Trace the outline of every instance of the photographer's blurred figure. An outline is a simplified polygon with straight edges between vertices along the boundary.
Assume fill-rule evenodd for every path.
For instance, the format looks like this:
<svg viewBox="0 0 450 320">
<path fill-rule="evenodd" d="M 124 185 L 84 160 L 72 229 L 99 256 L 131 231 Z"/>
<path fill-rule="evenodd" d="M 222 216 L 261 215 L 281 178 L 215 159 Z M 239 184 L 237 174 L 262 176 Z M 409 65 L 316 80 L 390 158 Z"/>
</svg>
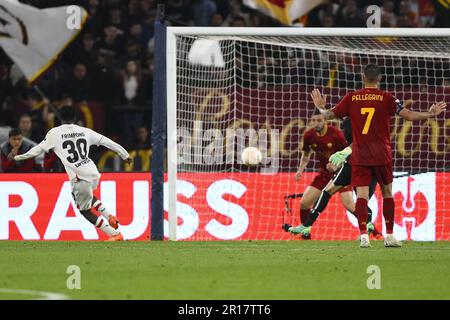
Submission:
<svg viewBox="0 0 450 320">
<path fill-rule="evenodd" d="M 29 159 L 21 161 L 15 161 L 14 156 L 26 153 L 33 147 L 33 145 L 23 140 L 23 136 L 21 130 L 18 128 L 14 128 L 9 131 L 9 139 L 3 143 L 0 147 L 1 159 L 1 163 L 2 171 L 6 173 L 25 173 L 30 172 L 41 171 L 40 166 L 36 163 L 35 159 Z"/>
</svg>

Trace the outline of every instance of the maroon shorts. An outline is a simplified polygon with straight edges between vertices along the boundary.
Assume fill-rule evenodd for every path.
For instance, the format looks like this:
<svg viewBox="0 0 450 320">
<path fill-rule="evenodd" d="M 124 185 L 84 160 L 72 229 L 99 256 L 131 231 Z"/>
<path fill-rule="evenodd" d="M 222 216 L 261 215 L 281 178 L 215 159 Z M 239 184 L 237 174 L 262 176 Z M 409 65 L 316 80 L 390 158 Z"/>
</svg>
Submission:
<svg viewBox="0 0 450 320">
<path fill-rule="evenodd" d="M 352 165 L 352 185 L 356 187 L 369 186 L 371 181 L 372 177 L 376 178 L 379 184 L 383 185 L 387 185 L 393 182 L 393 172 L 392 163 L 387 163 L 389 164 L 378 166 L 366 166 Z"/>
<path fill-rule="evenodd" d="M 324 174 L 322 173 L 318 173 L 320 174 L 316 175 L 311 184 L 311 186 L 316 188 L 322 191 L 333 177 L 333 174 L 329 175 Z M 339 190 L 340 194 L 341 193 L 349 191 L 352 191 L 352 187 L 351 186 L 347 186 Z"/>
</svg>

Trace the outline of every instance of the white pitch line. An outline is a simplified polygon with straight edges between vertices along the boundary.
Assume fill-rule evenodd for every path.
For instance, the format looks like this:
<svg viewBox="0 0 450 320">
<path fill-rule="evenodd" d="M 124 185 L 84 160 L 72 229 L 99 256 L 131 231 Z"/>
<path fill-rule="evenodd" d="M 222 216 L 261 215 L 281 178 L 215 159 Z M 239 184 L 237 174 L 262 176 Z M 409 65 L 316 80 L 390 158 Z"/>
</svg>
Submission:
<svg viewBox="0 0 450 320">
<path fill-rule="evenodd" d="M 30 290 L 12 289 L 4 288 L 0 288 L 0 293 L 10 293 L 17 294 L 30 295 L 39 296 L 39 298 L 34 299 L 37 300 L 70 300 L 70 297 L 67 296 L 63 294 L 50 292 L 36 291 Z"/>
</svg>

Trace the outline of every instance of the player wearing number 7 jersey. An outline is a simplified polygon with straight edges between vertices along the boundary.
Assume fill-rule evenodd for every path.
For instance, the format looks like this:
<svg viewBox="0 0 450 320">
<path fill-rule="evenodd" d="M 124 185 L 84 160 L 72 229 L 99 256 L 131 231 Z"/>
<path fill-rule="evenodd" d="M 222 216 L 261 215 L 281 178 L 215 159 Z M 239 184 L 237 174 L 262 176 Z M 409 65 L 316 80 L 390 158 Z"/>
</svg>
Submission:
<svg viewBox="0 0 450 320">
<path fill-rule="evenodd" d="M 327 119 L 349 117 L 352 124 L 353 147 L 344 151 L 344 157 L 352 154 L 351 160 L 352 170 L 351 177 L 352 185 L 357 188 L 357 199 L 355 207 L 355 212 L 357 216 L 361 235 L 360 240 L 360 247 L 369 247 L 370 243 L 366 228 L 366 223 L 368 212 L 368 203 L 369 185 L 373 175 L 375 176 L 381 188 L 383 199 L 383 215 L 385 219 L 386 228 L 385 247 L 397 247 L 402 245 L 393 235 L 394 211 L 395 207 L 392 192 L 393 173 L 392 164 L 392 157 L 390 137 L 390 118 L 396 114 L 407 120 L 421 120 L 439 115 L 446 107 L 446 102 L 439 102 L 431 106 L 428 112 L 415 112 L 404 108 L 399 100 L 394 98 L 390 93 L 383 91 L 378 88 L 382 77 L 380 69 L 375 65 L 369 63 L 364 70 L 365 88 L 347 94 L 332 110 L 325 110 L 326 96 L 322 96 L 318 89 L 314 89 L 311 96 L 315 105 Z"/>
<path fill-rule="evenodd" d="M 42 142 L 25 153 L 14 157 L 14 160 L 19 161 L 38 156 L 43 152 L 47 152 L 52 149 L 60 159 L 63 164 L 71 182 L 72 195 L 77 206 L 83 216 L 90 222 L 109 236 L 109 241 L 119 241 L 123 240 L 122 234 L 117 230 L 119 222 L 117 218 L 109 213 L 100 201 L 93 196 L 93 191 L 97 186 L 101 175 L 93 161 L 89 157 L 89 150 L 92 145 L 102 145 L 118 153 L 121 158 L 128 163 L 132 161 L 127 151 L 122 147 L 108 138 L 88 128 L 81 127 L 75 124 L 76 116 L 74 107 L 66 106 L 61 109 L 60 113 L 63 124 L 50 130 Z M 101 217 L 94 214 L 91 210 L 93 206 L 108 222 L 107 224 Z"/>
</svg>

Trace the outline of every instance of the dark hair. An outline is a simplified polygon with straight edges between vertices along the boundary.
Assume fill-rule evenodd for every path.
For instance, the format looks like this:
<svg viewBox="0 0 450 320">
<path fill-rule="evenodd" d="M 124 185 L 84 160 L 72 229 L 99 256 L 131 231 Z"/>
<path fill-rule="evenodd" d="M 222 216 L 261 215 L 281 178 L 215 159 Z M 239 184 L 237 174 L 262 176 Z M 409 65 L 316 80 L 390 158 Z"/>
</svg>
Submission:
<svg viewBox="0 0 450 320">
<path fill-rule="evenodd" d="M 76 120 L 76 112 L 74 107 L 70 106 L 63 106 L 60 110 L 60 116 L 62 121 L 67 122 L 75 122 Z"/>
<path fill-rule="evenodd" d="M 9 132 L 8 136 L 10 137 L 19 136 L 17 135 L 22 135 L 22 133 L 20 129 L 16 127 L 17 128 L 12 128 Z"/>
<path fill-rule="evenodd" d="M 378 81 L 378 78 L 381 73 L 381 71 L 379 67 L 377 65 L 373 64 L 368 64 L 364 69 L 364 74 L 366 81 L 371 82 L 373 83 Z"/>
</svg>

